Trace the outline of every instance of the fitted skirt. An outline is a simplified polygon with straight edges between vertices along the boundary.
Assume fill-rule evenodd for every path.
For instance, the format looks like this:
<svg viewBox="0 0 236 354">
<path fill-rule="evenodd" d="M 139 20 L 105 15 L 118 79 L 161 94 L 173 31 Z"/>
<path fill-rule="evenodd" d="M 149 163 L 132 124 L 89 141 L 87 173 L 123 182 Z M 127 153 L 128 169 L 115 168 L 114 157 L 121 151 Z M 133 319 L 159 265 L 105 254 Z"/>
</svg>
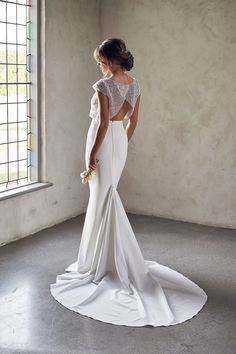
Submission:
<svg viewBox="0 0 236 354">
<path fill-rule="evenodd" d="M 55 283 L 50 284 L 51 293 L 57 301 L 70 310 L 101 321 L 118 325 L 135 326 L 166 326 L 178 324 L 191 318 L 199 312 L 207 300 L 207 295 L 198 285 L 180 273 L 155 261 L 145 260 L 141 251 L 117 190 L 118 183 L 126 162 L 128 145 L 127 135 L 122 121 L 110 121 L 105 137 L 98 151 L 97 156 L 98 161 L 95 173 L 89 183 L 89 198 L 78 252 L 77 259 L 66 267 L 64 273 L 57 275 Z M 85 164 L 88 168 L 90 152 L 95 140 L 99 123 L 97 119 L 92 119 L 87 135 L 85 157 Z"/>
</svg>

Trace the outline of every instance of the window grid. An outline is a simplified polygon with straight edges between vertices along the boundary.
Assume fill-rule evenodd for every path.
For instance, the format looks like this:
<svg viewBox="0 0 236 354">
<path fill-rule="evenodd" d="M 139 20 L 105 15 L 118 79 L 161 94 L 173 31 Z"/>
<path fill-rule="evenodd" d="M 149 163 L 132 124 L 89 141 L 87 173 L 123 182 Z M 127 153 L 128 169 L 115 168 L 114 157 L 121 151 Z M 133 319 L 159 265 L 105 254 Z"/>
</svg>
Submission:
<svg viewBox="0 0 236 354">
<path fill-rule="evenodd" d="M 32 147 L 31 140 L 32 136 L 31 127 L 31 122 L 32 118 L 31 111 L 31 104 L 32 100 L 31 95 L 31 56 L 30 45 L 31 37 L 30 0 L 6 1 L 0 0 L 1 9 L 5 8 L 5 22 L 1 16 L 0 23 L 1 28 L 5 27 L 5 42 L 1 36 L 0 46 L 1 50 L 5 47 L 5 55 L 0 52 L 0 65 L 1 69 L 6 69 L 0 71 L 0 96 L 3 95 L 0 99 L 0 109 L 1 115 L 5 110 L 6 116 L 6 121 L 4 114 L 0 118 L 0 191 L 5 190 L 9 185 L 14 186 L 20 182 L 28 182 L 31 178 L 31 159 Z M 22 31 L 20 37 L 18 25 L 25 28 L 25 37 L 23 40 Z M 21 14 L 25 11 L 23 18 L 25 23 L 20 23 L 19 21 L 18 10 Z M 24 47 L 25 59 L 21 62 L 23 57 L 18 49 Z M 15 37 L 15 41 L 8 41 L 8 36 Z M 15 13 L 7 13 L 10 8 L 15 9 Z M 8 21 L 9 17 L 15 17 L 15 21 Z M 15 26 L 11 28 L 13 33 L 10 32 L 10 26 Z M 7 60 L 1 60 L 2 56 Z M 21 120 L 18 119 L 21 112 Z M 11 48 L 14 47 L 14 53 Z M 15 97 L 11 93 L 15 93 Z M 11 155 L 15 155 L 13 159 Z M 3 133 L 6 129 L 6 134 Z M 19 72 L 21 76 L 19 79 Z M 4 93 L 6 96 L 4 100 Z"/>
</svg>

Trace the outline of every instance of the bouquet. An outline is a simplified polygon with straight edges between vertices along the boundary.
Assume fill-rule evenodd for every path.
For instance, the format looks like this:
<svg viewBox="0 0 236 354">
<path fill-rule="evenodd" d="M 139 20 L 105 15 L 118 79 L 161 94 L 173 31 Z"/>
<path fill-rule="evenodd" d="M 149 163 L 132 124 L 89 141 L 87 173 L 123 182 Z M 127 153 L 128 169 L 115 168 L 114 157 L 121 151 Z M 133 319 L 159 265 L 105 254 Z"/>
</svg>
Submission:
<svg viewBox="0 0 236 354">
<path fill-rule="evenodd" d="M 84 184 L 85 184 L 89 181 L 87 180 L 90 180 L 96 172 L 95 171 L 97 170 L 93 170 L 89 168 L 89 169 L 86 170 L 80 173 L 80 175 L 82 179 L 81 183 L 82 182 Z M 97 157 L 96 160 L 97 164 L 99 161 L 99 160 Z"/>
<path fill-rule="evenodd" d="M 89 169 L 87 170 L 86 170 L 80 173 L 80 175 L 82 179 L 81 183 L 82 182 L 84 184 L 85 184 L 89 181 L 87 180 L 90 180 L 95 172 L 95 170 Z"/>
</svg>

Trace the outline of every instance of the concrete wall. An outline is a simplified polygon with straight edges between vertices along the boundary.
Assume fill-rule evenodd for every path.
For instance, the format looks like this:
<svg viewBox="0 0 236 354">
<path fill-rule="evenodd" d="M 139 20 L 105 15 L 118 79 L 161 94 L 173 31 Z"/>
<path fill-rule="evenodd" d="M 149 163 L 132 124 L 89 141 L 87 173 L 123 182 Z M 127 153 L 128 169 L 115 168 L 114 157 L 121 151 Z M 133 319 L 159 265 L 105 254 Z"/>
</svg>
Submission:
<svg viewBox="0 0 236 354">
<path fill-rule="evenodd" d="M 130 142 L 128 160 L 119 185 L 120 194 L 127 211 L 231 228 L 236 228 L 236 98 L 236 2 L 228 0 L 203 1 L 199 0 L 155 0 L 129 0 L 102 0 L 102 40 L 108 37 L 122 37 L 135 56 L 135 65 L 130 74 L 138 78 L 142 89 L 142 97 L 139 122 L 134 135 Z"/>
<path fill-rule="evenodd" d="M 1 201 L 0 206 L 0 245 L 25 236 L 79 214 L 85 211 L 88 198 L 88 188 L 82 185 L 79 173 L 85 168 L 84 159 L 86 135 L 91 119 L 88 115 L 91 96 L 94 91 L 91 86 L 99 75 L 92 53 L 100 38 L 99 27 L 99 2 L 95 0 L 89 0 L 89 7 L 86 0 L 47 0 L 42 2 L 42 31 L 43 35 L 42 42 L 42 79 L 43 85 L 41 102 L 43 109 L 41 120 L 42 130 L 42 159 L 43 181 L 49 181 L 55 184 L 51 187 L 36 191 Z"/>
</svg>

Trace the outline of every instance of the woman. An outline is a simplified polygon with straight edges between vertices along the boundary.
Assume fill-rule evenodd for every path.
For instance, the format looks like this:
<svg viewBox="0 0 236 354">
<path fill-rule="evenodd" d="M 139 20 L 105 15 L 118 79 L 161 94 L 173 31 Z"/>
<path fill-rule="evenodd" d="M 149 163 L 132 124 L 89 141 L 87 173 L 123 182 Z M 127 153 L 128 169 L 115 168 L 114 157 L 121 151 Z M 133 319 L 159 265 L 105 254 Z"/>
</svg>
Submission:
<svg viewBox="0 0 236 354">
<path fill-rule="evenodd" d="M 95 92 L 91 100 L 90 116 L 92 119 L 87 136 L 85 158 L 86 168 L 92 170 L 93 175 L 89 182 L 90 195 L 77 260 L 66 268 L 66 273 L 58 275 L 55 283 L 51 285 L 51 292 L 55 299 L 69 309 L 92 318 L 117 325 L 135 326 L 166 326 L 173 325 L 183 322 L 197 314 L 206 302 L 208 296 L 199 286 L 178 272 L 152 261 L 144 260 L 140 249 L 117 191 L 117 186 L 126 161 L 128 145 L 137 124 L 140 99 L 140 87 L 137 79 L 126 74 L 133 66 L 133 55 L 127 50 L 123 39 L 111 38 L 104 41 L 95 49 L 94 57 L 105 76 L 93 84 Z M 126 117 L 130 120 L 124 129 L 123 121 Z"/>
</svg>

